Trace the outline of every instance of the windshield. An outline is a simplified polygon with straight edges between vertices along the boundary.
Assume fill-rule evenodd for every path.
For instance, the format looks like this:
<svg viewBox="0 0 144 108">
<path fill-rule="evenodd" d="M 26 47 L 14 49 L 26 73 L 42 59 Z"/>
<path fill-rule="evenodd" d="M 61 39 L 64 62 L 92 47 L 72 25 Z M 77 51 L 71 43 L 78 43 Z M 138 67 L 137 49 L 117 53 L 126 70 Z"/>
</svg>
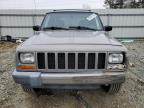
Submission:
<svg viewBox="0 0 144 108">
<path fill-rule="evenodd" d="M 56 12 L 52 13 L 49 13 L 45 18 L 42 24 L 42 28 L 43 30 L 46 29 L 63 29 L 68 30 L 73 29 L 88 30 L 103 30 L 103 27 L 99 18 L 97 14 L 90 12 Z"/>
</svg>

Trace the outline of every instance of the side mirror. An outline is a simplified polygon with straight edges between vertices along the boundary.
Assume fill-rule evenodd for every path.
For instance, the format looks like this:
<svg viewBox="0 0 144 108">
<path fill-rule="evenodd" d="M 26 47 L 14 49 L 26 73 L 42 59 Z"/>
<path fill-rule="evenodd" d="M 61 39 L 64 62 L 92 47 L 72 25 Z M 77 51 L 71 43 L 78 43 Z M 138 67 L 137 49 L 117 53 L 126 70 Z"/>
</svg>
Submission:
<svg viewBox="0 0 144 108">
<path fill-rule="evenodd" d="M 106 31 L 112 31 L 112 26 L 105 26 L 104 29 Z"/>
<path fill-rule="evenodd" d="M 33 25 L 33 30 L 36 31 L 40 31 L 40 26 L 38 25 L 34 26 Z"/>
</svg>

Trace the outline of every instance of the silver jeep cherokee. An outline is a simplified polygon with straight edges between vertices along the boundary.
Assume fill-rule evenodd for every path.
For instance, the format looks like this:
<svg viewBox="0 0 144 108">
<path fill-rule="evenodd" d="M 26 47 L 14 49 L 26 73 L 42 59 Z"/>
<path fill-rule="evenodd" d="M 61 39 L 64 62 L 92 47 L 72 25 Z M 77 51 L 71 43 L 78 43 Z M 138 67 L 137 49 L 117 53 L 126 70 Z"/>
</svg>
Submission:
<svg viewBox="0 0 144 108">
<path fill-rule="evenodd" d="M 87 10 L 54 10 L 54 11 L 47 13 L 41 25 L 42 26 L 34 26 L 33 29 L 38 33 L 33 36 L 17 47 L 16 54 L 16 68 L 13 73 L 13 77 L 16 83 L 21 84 L 24 90 L 33 90 L 42 89 L 40 90 L 47 89 L 47 90 L 54 89 L 72 89 L 77 90 L 81 89 L 84 90 L 95 89 L 98 87 L 102 87 L 106 93 L 116 93 L 120 90 L 121 85 L 125 80 L 125 74 L 127 67 L 127 51 L 126 47 L 119 42 L 107 35 L 107 32 L 112 30 L 112 26 L 103 26 L 103 25 L 98 14 L 94 12 Z"/>
</svg>

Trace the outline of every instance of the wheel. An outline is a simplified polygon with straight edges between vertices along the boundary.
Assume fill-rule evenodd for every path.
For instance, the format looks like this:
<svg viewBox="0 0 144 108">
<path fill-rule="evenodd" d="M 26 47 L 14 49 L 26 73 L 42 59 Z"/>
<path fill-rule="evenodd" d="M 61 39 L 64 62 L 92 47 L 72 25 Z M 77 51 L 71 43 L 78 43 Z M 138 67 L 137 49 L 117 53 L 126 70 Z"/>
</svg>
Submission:
<svg viewBox="0 0 144 108">
<path fill-rule="evenodd" d="M 22 86 L 23 91 L 29 93 L 33 93 L 33 88 L 25 87 L 27 86 Z"/>
<path fill-rule="evenodd" d="M 102 85 L 102 89 L 107 93 L 110 94 L 114 94 L 118 93 L 120 89 L 122 84 L 120 83 L 116 83 L 116 84 Z"/>
</svg>

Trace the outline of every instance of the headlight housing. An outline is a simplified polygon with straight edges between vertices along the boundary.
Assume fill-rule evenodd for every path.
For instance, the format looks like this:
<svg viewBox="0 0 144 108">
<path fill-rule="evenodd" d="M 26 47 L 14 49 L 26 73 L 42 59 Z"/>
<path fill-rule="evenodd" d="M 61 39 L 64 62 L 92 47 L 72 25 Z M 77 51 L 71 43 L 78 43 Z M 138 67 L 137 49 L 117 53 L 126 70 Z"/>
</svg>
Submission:
<svg viewBox="0 0 144 108">
<path fill-rule="evenodd" d="M 109 54 L 109 55 L 108 59 L 109 63 L 114 64 L 118 64 L 123 63 L 123 60 L 124 58 L 122 53 L 113 53 Z"/>
<path fill-rule="evenodd" d="M 21 63 L 26 64 L 31 64 L 35 62 L 35 60 L 34 53 L 20 53 L 19 58 Z"/>
</svg>

